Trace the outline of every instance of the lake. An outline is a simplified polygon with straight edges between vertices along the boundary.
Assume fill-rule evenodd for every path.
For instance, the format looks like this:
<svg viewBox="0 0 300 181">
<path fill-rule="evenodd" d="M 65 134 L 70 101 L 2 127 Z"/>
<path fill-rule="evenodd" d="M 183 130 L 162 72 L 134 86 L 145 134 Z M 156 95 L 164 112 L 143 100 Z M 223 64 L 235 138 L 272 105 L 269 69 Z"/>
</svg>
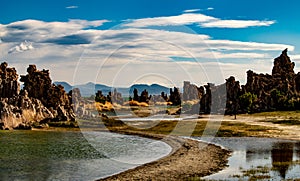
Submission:
<svg viewBox="0 0 300 181">
<path fill-rule="evenodd" d="M 208 180 L 277 180 L 300 179 L 300 142 L 276 139 L 266 138 L 215 138 L 211 139 L 197 138 L 194 139 L 208 141 L 214 144 L 220 145 L 224 147 L 233 151 L 232 155 L 229 159 L 229 167 L 217 173 L 203 178 L 203 179 Z"/>
<path fill-rule="evenodd" d="M 109 176 L 160 158 L 169 154 L 171 150 L 170 146 L 163 142 L 134 136 L 123 135 L 106 132 L 100 132 L 90 131 L 86 132 L 66 131 L 0 131 L 0 176 L 1 180 L 93 180 Z"/>
</svg>

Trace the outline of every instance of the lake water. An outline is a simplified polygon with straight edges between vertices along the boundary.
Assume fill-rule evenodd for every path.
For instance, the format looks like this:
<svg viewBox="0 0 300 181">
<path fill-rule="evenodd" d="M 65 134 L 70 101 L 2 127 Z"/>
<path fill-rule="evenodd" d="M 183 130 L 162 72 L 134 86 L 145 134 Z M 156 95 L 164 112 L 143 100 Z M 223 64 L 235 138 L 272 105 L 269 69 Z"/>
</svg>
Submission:
<svg viewBox="0 0 300 181">
<path fill-rule="evenodd" d="M 215 138 L 209 142 L 217 144 L 222 146 L 233 151 L 232 155 L 229 159 L 229 167 L 217 173 L 203 178 L 206 180 L 260 180 L 289 180 L 300 179 L 300 142 L 265 138 Z M 208 140 L 201 138 L 195 138 L 201 140 Z"/>
<path fill-rule="evenodd" d="M 44 131 L 0 131 L 0 180 L 93 180 L 101 178 L 130 169 L 142 164 L 156 160 L 170 153 L 172 147 L 162 142 L 134 136 L 123 135 L 106 132 L 74 132 Z"/>
</svg>

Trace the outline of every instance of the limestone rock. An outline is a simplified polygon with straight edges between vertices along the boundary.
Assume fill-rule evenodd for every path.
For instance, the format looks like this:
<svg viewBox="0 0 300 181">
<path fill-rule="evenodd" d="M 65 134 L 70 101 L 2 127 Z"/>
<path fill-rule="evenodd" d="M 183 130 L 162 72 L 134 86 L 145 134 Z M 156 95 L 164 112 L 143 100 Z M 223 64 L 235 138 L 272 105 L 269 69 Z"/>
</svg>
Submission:
<svg viewBox="0 0 300 181">
<path fill-rule="evenodd" d="M 140 96 L 138 95 L 138 91 L 135 87 L 134 89 L 133 92 L 134 96 L 133 94 L 133 100 L 139 102 L 143 102 L 148 104 L 151 98 L 151 94 L 149 97 L 149 94 L 147 90 L 146 89 L 143 91 L 142 91 Z"/>
<path fill-rule="evenodd" d="M 63 87 L 59 85 L 57 86 L 53 85 L 48 70 L 38 71 L 35 65 L 30 65 L 27 70 L 28 74 L 25 76 L 21 76 L 21 81 L 24 82 L 24 89 L 20 91 L 18 80 L 18 74 L 14 68 L 8 68 L 7 63 L 3 62 L 0 67 L 0 125 L 2 129 L 30 129 L 31 126 L 38 125 L 41 121 L 43 125 L 49 121 L 75 121 L 75 115 L 72 108 L 73 108 L 68 94 L 65 92 Z"/>
<path fill-rule="evenodd" d="M 35 122 L 39 123 L 41 121 L 46 120 L 50 120 L 54 118 L 53 114 L 42 104 L 40 100 L 33 98 L 29 98 L 26 94 L 21 92 L 21 94 L 12 98 L 7 98 L 1 99 L 0 106 L 0 115 L 1 121 L 3 125 L 2 129 L 8 128 L 8 129 L 12 128 L 17 129 L 29 129 Z"/>
<path fill-rule="evenodd" d="M 200 99 L 202 95 L 201 96 L 201 92 L 197 89 L 199 89 L 196 85 L 192 84 L 188 81 L 184 81 L 183 94 L 183 101 L 192 100 Z"/>
<path fill-rule="evenodd" d="M 170 88 L 170 91 L 169 102 L 172 102 L 172 105 L 176 106 L 181 105 L 181 95 L 179 89 L 180 88 L 174 87 L 174 92 L 172 88 Z"/>
<path fill-rule="evenodd" d="M 226 80 L 226 99 L 227 97 L 226 104 L 226 113 L 229 114 L 237 114 L 239 107 L 239 96 L 241 96 L 241 88 L 239 83 L 240 82 L 235 80 L 235 77 L 232 76 L 227 79 Z"/>
<path fill-rule="evenodd" d="M 278 76 L 291 74 L 295 74 L 294 71 L 295 63 L 291 61 L 288 55 L 287 54 L 288 49 L 285 49 L 279 57 L 275 58 L 274 63 L 273 69 L 272 72 L 272 76 Z"/>
<path fill-rule="evenodd" d="M 116 91 L 118 90 L 116 89 L 115 88 L 113 92 L 109 92 L 107 96 L 104 96 L 101 90 L 98 90 L 96 94 L 95 99 L 96 102 L 101 102 L 99 103 L 105 104 L 105 102 L 108 102 L 114 104 L 123 104 L 124 100 L 123 101 L 122 94 Z"/>
<path fill-rule="evenodd" d="M 49 70 L 44 69 L 41 71 L 37 70 L 36 65 L 30 65 L 27 69 L 27 76 L 21 76 L 21 82 L 24 82 L 24 90 L 28 91 L 28 96 L 37 99 L 41 100 L 42 104 L 48 108 L 52 108 L 54 117 L 56 117 L 58 121 L 75 121 L 75 115 L 72 109 L 71 103 L 69 97 L 65 91 L 63 86 L 59 85 L 54 85 L 51 80 Z"/>
<path fill-rule="evenodd" d="M 20 86 L 18 82 L 18 75 L 15 69 L 16 68 L 8 68 L 8 64 L 5 62 L 0 64 L 0 97 L 3 98 L 10 98 L 19 94 L 20 88 Z"/>
</svg>

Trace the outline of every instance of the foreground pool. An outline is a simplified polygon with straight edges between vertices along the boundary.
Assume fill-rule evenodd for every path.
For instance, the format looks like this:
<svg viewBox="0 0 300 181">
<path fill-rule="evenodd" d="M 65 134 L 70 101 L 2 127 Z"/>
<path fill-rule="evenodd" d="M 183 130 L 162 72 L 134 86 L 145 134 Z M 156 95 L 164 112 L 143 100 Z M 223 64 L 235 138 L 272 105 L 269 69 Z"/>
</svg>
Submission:
<svg viewBox="0 0 300 181">
<path fill-rule="evenodd" d="M 94 180 L 118 173 L 145 163 L 156 160 L 169 154 L 171 150 L 170 146 L 163 142 L 153 140 L 134 136 L 123 135 L 106 132 L 71 132 L 67 131 L 63 132 L 57 131 L 0 131 L 0 176 L 1 180 Z"/>
</svg>

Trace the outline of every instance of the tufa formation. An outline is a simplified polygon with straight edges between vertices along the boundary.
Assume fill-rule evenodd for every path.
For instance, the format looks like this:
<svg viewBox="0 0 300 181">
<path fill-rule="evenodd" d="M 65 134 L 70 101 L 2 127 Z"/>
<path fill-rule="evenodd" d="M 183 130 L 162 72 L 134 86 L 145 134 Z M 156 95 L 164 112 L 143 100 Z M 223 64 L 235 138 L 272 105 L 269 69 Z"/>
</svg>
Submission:
<svg viewBox="0 0 300 181">
<path fill-rule="evenodd" d="M 220 114 L 226 114 L 235 115 L 239 113 L 248 113 L 279 110 L 300 110 L 300 72 L 296 74 L 294 71 L 295 63 L 290 60 L 287 49 L 285 49 L 280 56 L 274 59 L 274 65 L 272 71 L 272 75 L 266 74 L 257 74 L 251 70 L 247 71 L 247 83 L 241 86 L 239 82 L 232 76 L 227 79 L 225 83 L 217 86 L 211 83 L 199 87 L 187 81 L 184 82 L 183 93 L 180 93 L 179 88 L 170 89 L 170 97 L 162 91 L 161 95 L 152 96 L 154 102 L 159 101 L 163 101 L 168 102 L 168 105 L 179 106 L 183 108 L 182 112 L 192 114 L 207 114 L 211 113 Z M 145 89 L 139 97 L 137 89 L 133 90 L 133 100 L 140 102 L 144 102 L 148 103 L 151 97 Z M 198 101 L 197 105 L 192 103 Z"/>
<path fill-rule="evenodd" d="M 62 86 L 56 86 L 53 84 L 48 70 L 38 71 L 35 65 L 30 65 L 27 70 L 28 75 L 22 76 L 20 80 L 24 83 L 24 87 L 20 91 L 20 85 L 18 81 L 19 76 L 14 68 L 8 68 L 7 62 L 1 63 L 0 76 L 0 129 L 31 129 L 31 127 L 44 127 L 48 126 L 47 123 L 62 121 L 75 122 L 75 115 L 73 111 L 71 101 L 72 103 L 71 95 L 67 94 Z"/>
</svg>

